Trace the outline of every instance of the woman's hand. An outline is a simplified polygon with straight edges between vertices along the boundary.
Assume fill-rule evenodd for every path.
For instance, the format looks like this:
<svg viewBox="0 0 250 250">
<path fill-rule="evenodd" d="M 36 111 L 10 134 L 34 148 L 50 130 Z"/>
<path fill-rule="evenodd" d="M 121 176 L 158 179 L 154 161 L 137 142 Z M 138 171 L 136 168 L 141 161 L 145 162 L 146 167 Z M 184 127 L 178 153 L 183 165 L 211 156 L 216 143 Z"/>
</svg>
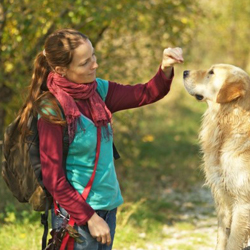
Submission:
<svg viewBox="0 0 250 250">
<path fill-rule="evenodd" d="M 182 54 L 182 49 L 178 47 L 176 48 L 168 48 L 163 51 L 163 56 L 162 60 L 161 69 L 165 72 L 166 76 L 170 78 L 171 76 L 172 71 L 172 67 L 176 64 L 179 64 L 183 62 L 184 60 Z"/>
<path fill-rule="evenodd" d="M 111 240 L 110 229 L 107 223 L 100 217 L 95 213 L 94 214 L 88 221 L 88 226 L 90 233 L 93 238 L 96 238 L 97 241 L 103 244 L 111 245 Z"/>
</svg>

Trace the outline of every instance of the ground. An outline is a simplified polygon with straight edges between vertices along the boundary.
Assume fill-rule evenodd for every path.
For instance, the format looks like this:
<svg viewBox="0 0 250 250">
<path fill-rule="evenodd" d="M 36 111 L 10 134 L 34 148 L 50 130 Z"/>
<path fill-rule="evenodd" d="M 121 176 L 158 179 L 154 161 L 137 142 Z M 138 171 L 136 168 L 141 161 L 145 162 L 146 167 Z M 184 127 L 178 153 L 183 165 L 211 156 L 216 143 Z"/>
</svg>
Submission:
<svg viewBox="0 0 250 250">
<path fill-rule="evenodd" d="M 164 225 L 161 233 L 165 236 L 162 241 L 158 243 L 149 241 L 145 234 L 138 235 L 141 237 L 147 242 L 144 247 L 137 247 L 132 244 L 128 247 L 124 247 L 114 248 L 114 250 L 195 250 L 199 249 L 204 250 L 211 250 L 215 249 L 216 239 L 217 223 L 213 200 L 209 189 L 208 189 L 199 185 L 190 192 L 185 192 L 185 196 L 183 193 L 169 190 L 166 195 L 166 199 L 170 200 L 177 205 L 180 209 L 179 221 L 174 223 L 171 225 Z"/>
</svg>

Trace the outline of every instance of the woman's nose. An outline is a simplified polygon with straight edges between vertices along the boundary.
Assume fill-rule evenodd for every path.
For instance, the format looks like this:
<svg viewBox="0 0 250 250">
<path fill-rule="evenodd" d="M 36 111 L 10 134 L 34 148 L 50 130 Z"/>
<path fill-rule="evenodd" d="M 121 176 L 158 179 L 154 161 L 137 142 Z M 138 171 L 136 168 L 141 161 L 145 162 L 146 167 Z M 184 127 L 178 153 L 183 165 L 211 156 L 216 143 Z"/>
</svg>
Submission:
<svg viewBox="0 0 250 250">
<path fill-rule="evenodd" d="M 98 68 L 97 59 L 95 55 L 93 57 L 93 63 L 92 68 L 94 69 Z"/>
<path fill-rule="evenodd" d="M 96 61 L 95 61 L 92 68 L 94 69 L 98 68 L 98 65 Z"/>
</svg>

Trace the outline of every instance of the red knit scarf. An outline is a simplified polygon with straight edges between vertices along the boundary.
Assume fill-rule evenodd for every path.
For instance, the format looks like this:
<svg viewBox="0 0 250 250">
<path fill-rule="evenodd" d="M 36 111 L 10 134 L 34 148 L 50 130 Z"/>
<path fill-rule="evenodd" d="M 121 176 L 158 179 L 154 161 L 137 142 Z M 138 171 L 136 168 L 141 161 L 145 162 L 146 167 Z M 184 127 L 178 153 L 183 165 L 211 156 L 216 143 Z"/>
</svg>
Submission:
<svg viewBox="0 0 250 250">
<path fill-rule="evenodd" d="M 74 99 L 81 99 L 84 103 L 84 108 L 88 109 L 92 117 L 92 119 L 96 127 L 103 126 L 107 127 L 107 124 L 111 122 L 111 113 L 108 109 L 105 104 L 96 90 L 97 86 L 97 82 L 95 81 L 91 83 L 83 84 L 79 84 L 71 82 L 65 78 L 54 72 L 50 72 L 47 79 L 47 86 L 49 90 L 56 98 L 59 102 L 64 112 L 64 113 L 68 127 L 69 139 L 70 144 L 73 140 L 77 126 L 77 121 L 81 114 L 76 104 Z"/>
</svg>

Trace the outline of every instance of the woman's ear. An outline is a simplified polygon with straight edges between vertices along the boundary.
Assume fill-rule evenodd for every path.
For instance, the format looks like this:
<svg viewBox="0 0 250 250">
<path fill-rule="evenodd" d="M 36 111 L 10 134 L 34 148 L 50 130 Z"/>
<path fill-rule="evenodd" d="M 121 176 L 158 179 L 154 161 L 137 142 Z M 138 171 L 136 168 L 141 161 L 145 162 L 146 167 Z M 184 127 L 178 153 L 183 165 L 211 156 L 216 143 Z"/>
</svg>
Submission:
<svg viewBox="0 0 250 250">
<path fill-rule="evenodd" d="M 235 82 L 229 81 L 231 82 L 226 81 L 223 85 L 219 92 L 217 96 L 216 102 L 219 103 L 227 103 L 232 101 L 236 99 L 245 95 L 246 89 L 245 91 L 245 86 L 243 80 L 239 80 Z"/>
<path fill-rule="evenodd" d="M 66 68 L 65 67 L 57 66 L 55 68 L 55 72 L 59 74 L 63 77 L 66 75 Z"/>
</svg>

